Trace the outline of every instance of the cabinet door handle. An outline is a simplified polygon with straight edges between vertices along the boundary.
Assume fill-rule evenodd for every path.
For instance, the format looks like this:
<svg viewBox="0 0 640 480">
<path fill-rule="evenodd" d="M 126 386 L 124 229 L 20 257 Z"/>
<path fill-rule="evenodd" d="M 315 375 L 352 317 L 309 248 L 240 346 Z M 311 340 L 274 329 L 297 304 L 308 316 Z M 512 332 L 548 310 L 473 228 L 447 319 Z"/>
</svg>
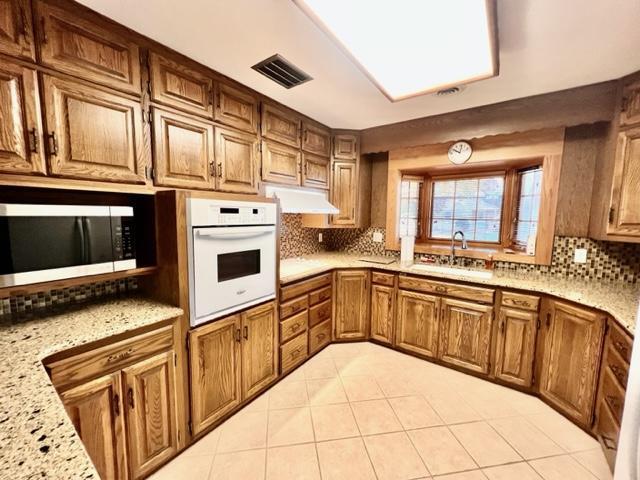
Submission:
<svg viewBox="0 0 640 480">
<path fill-rule="evenodd" d="M 223 174 L 222 169 L 222 162 L 219 162 L 218 165 L 218 176 L 220 179 L 223 175 L 221 174 Z"/>
<path fill-rule="evenodd" d="M 19 33 L 26 41 L 28 32 L 27 31 L 27 19 L 24 7 L 20 7 L 19 12 Z"/>
<path fill-rule="evenodd" d="M 617 450 L 617 445 L 615 441 L 609 437 L 603 435 L 601 436 L 604 446 L 608 449 L 613 450 Z"/>
<path fill-rule="evenodd" d="M 35 128 L 33 128 L 28 131 L 29 137 L 29 147 L 31 152 L 36 154 L 39 153 L 38 150 L 38 137 L 37 132 Z"/>
<path fill-rule="evenodd" d="M 218 90 L 216 97 L 216 104 L 218 109 L 222 108 L 221 107 L 221 95 L 219 91 Z"/>
<path fill-rule="evenodd" d="M 243 329 L 243 336 L 245 340 L 248 339 L 248 326 L 244 326 Z"/>
<path fill-rule="evenodd" d="M 112 401 L 113 403 L 113 413 L 116 417 L 120 415 L 120 399 L 118 393 L 114 394 Z"/>
<path fill-rule="evenodd" d="M 241 340 L 241 335 L 239 327 L 235 332 L 235 340 L 238 342 L 242 341 Z"/>
<path fill-rule="evenodd" d="M 46 21 L 44 15 L 40 17 L 41 35 L 41 40 L 44 45 L 48 42 L 48 38 L 46 26 Z"/>
<path fill-rule="evenodd" d="M 213 161 L 209 163 L 209 173 L 211 177 L 215 177 L 216 173 L 215 166 L 215 161 L 214 163 Z"/>
<path fill-rule="evenodd" d="M 58 146 L 57 137 L 55 132 L 52 132 L 48 134 L 49 148 L 49 154 L 52 156 L 57 156 L 58 152 Z"/>
<path fill-rule="evenodd" d="M 552 314 L 548 313 L 546 315 L 546 326 L 548 329 L 551 325 L 551 315 Z"/>
<path fill-rule="evenodd" d="M 500 330 L 503 334 L 504 333 L 505 327 L 505 321 L 503 320 L 501 320 L 500 325 Z"/>
<path fill-rule="evenodd" d="M 439 293 L 445 293 L 447 292 L 447 288 L 443 286 L 439 285 L 436 285 L 435 287 L 435 291 Z"/>
<path fill-rule="evenodd" d="M 626 356 L 628 355 L 628 350 L 626 346 L 623 342 L 619 341 L 614 341 L 614 345 L 617 350 L 623 355 Z"/>
<path fill-rule="evenodd" d="M 135 408 L 133 391 L 132 388 L 129 388 L 127 394 L 128 403 L 131 410 Z"/>
</svg>

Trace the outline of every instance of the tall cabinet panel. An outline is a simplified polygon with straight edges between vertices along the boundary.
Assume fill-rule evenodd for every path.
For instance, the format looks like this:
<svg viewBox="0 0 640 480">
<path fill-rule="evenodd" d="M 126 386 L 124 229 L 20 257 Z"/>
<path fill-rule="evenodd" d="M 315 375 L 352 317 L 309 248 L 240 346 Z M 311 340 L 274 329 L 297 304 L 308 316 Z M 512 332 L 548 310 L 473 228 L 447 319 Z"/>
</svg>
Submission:
<svg viewBox="0 0 640 480">
<path fill-rule="evenodd" d="M 340 339 L 362 339 L 367 337 L 368 333 L 368 320 L 369 290 L 369 272 L 366 270 L 343 270 L 336 272 L 335 280 L 336 284 L 335 321 L 335 338 Z"/>
<path fill-rule="evenodd" d="M 331 202 L 335 207 L 339 209 L 339 213 L 332 215 L 332 223 L 335 225 L 355 225 L 356 221 L 356 207 L 358 183 L 357 174 L 357 164 L 354 162 L 334 162 L 332 167 Z"/>
<path fill-rule="evenodd" d="M 640 236 L 640 126 L 622 131 L 618 134 L 618 139 L 616 151 L 613 184 L 607 233 L 630 236 Z"/>
</svg>

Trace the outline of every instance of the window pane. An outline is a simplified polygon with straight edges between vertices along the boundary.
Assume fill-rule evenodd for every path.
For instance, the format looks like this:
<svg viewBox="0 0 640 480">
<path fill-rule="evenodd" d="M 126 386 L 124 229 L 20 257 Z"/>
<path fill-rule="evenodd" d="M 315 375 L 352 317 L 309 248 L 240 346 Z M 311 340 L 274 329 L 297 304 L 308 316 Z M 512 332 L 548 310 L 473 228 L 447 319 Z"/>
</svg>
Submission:
<svg viewBox="0 0 640 480">
<path fill-rule="evenodd" d="M 438 197 L 445 196 L 453 197 L 455 189 L 455 181 L 438 181 L 434 183 L 433 187 L 434 194 L 433 192 L 434 197 Z"/>
<path fill-rule="evenodd" d="M 407 235 L 411 235 L 416 236 L 417 232 L 417 220 L 415 219 L 408 219 L 407 222 Z"/>
<path fill-rule="evenodd" d="M 496 242 L 499 241 L 500 233 L 500 221 L 499 220 L 495 221 L 478 221 L 476 225 L 476 231 L 475 240 L 480 241 Z"/>
<path fill-rule="evenodd" d="M 420 196 L 422 181 L 418 179 L 404 179 L 401 183 L 400 217 L 399 220 L 399 236 L 413 235 L 414 236 L 418 235 L 418 220 L 420 216 Z"/>
<path fill-rule="evenodd" d="M 501 215 L 502 205 L 502 197 L 500 196 L 495 195 L 491 196 L 480 197 L 478 201 L 477 218 L 499 220 Z"/>
<path fill-rule="evenodd" d="M 522 244 L 526 244 L 528 239 L 529 233 L 529 222 L 518 222 L 516 229 L 516 242 Z"/>
<path fill-rule="evenodd" d="M 478 179 L 465 179 L 456 181 L 456 197 L 476 197 L 478 190 Z"/>
<path fill-rule="evenodd" d="M 414 218 L 414 219 L 418 217 L 418 205 L 419 203 L 417 198 L 411 198 L 409 201 L 408 212 L 407 216 L 410 218 Z"/>
<path fill-rule="evenodd" d="M 460 198 L 456 197 L 455 202 L 455 208 L 454 213 L 456 218 L 475 218 L 476 214 L 477 197 L 464 197 Z"/>
<path fill-rule="evenodd" d="M 402 181 L 401 186 L 401 196 L 402 198 L 406 198 L 409 196 L 410 186 L 408 181 Z"/>
<path fill-rule="evenodd" d="M 475 238 L 475 224 L 474 220 L 461 220 L 458 219 L 454 220 L 453 231 L 461 231 L 464 233 L 466 240 L 471 240 Z"/>
<path fill-rule="evenodd" d="M 533 206 L 533 197 L 525 196 L 520 199 L 519 213 L 518 218 L 521 220 L 531 220 L 531 214 Z"/>
<path fill-rule="evenodd" d="M 520 193 L 517 206 L 517 220 L 513 234 L 514 241 L 517 247 L 523 248 L 527 244 L 529 237 L 537 235 L 537 225 L 541 199 L 542 177 L 543 174 L 541 166 L 537 168 L 518 172 L 519 179 Z"/>
<path fill-rule="evenodd" d="M 452 232 L 452 220 L 434 219 L 433 218 L 431 226 L 431 236 L 434 238 L 451 238 Z"/>
<path fill-rule="evenodd" d="M 504 179 L 501 177 L 494 177 L 488 178 L 480 179 L 479 186 L 479 192 L 480 196 L 495 196 L 497 195 L 502 196 L 504 185 Z"/>
<path fill-rule="evenodd" d="M 405 218 L 408 216 L 409 210 L 409 200 L 404 198 L 402 200 L 401 198 L 400 209 L 400 214 L 401 218 Z"/>
<path fill-rule="evenodd" d="M 453 218 L 453 198 L 445 198 L 433 198 L 433 217 L 440 218 Z"/>
</svg>

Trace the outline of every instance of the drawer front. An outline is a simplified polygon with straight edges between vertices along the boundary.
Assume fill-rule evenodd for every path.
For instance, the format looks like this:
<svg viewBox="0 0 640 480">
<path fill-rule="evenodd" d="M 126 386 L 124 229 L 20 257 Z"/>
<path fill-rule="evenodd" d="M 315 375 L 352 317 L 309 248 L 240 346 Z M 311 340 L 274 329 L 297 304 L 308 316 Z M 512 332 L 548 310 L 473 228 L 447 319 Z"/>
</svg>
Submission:
<svg viewBox="0 0 640 480">
<path fill-rule="evenodd" d="M 609 369 L 604 369 L 603 376 L 601 394 L 601 402 L 606 403 L 617 422 L 620 423 L 622 419 L 622 415 L 624 404 L 625 391 L 620 387 L 611 370 Z"/>
<path fill-rule="evenodd" d="M 609 341 L 611 345 L 623 359 L 625 362 L 629 363 L 631 358 L 632 340 L 629 336 L 624 333 L 618 325 L 611 321 L 609 321 L 610 328 L 609 333 Z"/>
<path fill-rule="evenodd" d="M 472 300 L 484 303 L 493 303 L 494 295 L 495 290 L 436 281 L 420 278 L 405 276 L 399 276 L 399 288 L 402 289 L 418 291 L 427 293 L 444 295 L 454 297 Z"/>
<path fill-rule="evenodd" d="M 173 326 L 169 326 L 109 345 L 105 346 L 48 364 L 52 383 L 59 389 L 63 387 L 103 375 L 109 372 L 121 369 L 155 353 L 173 348 Z"/>
<path fill-rule="evenodd" d="M 332 294 L 332 288 L 330 285 L 325 287 L 318 290 L 314 291 L 309 294 L 309 305 L 314 305 L 324 301 L 331 298 Z"/>
<path fill-rule="evenodd" d="M 616 421 L 612 413 L 605 402 L 600 402 L 598 406 L 597 415 L 596 434 L 604 450 L 605 455 L 611 451 L 615 452 L 617 450 L 620 426 Z"/>
<path fill-rule="evenodd" d="M 307 357 L 308 338 L 307 335 L 299 335 L 281 347 L 281 364 L 282 372 L 285 373 L 289 371 L 304 361 Z"/>
<path fill-rule="evenodd" d="M 302 311 L 308 309 L 308 298 L 305 294 L 304 296 L 296 298 L 280 305 L 280 319 L 283 320 Z"/>
<path fill-rule="evenodd" d="M 394 275 L 392 274 L 377 272 L 373 271 L 372 274 L 372 282 L 378 284 L 394 287 Z"/>
<path fill-rule="evenodd" d="M 536 296 L 526 295 L 518 293 L 510 292 L 502 292 L 502 298 L 501 305 L 506 306 L 533 311 L 538 311 L 539 304 L 540 302 L 540 298 Z"/>
<path fill-rule="evenodd" d="M 326 274 L 320 275 L 307 280 L 290 285 L 281 288 L 280 301 L 286 301 L 322 287 L 331 284 L 331 272 Z"/>
<path fill-rule="evenodd" d="M 282 343 L 307 330 L 308 320 L 308 311 L 305 310 L 281 322 L 280 327 L 280 339 Z"/>
<path fill-rule="evenodd" d="M 606 366 L 611 372 L 618 382 L 619 386 L 626 390 L 629 371 L 629 366 L 622 358 L 613 345 L 609 343 L 607 349 L 605 359 Z"/>
<path fill-rule="evenodd" d="M 320 304 L 314 306 L 310 308 L 309 313 L 309 326 L 312 327 L 322 322 L 327 319 L 331 319 L 332 307 L 332 303 L 330 299 Z"/>
<path fill-rule="evenodd" d="M 309 334 L 309 351 L 311 355 L 316 352 L 326 345 L 331 342 L 331 322 L 332 321 L 328 320 L 324 322 L 317 325 L 310 329 Z"/>
</svg>

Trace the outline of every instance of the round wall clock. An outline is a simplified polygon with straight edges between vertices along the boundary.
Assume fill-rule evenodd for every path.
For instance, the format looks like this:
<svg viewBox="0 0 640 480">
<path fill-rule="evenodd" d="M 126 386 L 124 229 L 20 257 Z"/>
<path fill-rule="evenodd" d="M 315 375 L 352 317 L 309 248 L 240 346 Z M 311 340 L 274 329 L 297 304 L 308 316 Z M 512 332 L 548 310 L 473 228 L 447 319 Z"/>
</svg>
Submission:
<svg viewBox="0 0 640 480">
<path fill-rule="evenodd" d="M 469 143 L 463 141 L 459 141 L 450 146 L 448 153 L 448 157 L 451 162 L 455 164 L 462 164 L 466 162 L 471 157 L 472 153 L 472 149 Z"/>
</svg>

